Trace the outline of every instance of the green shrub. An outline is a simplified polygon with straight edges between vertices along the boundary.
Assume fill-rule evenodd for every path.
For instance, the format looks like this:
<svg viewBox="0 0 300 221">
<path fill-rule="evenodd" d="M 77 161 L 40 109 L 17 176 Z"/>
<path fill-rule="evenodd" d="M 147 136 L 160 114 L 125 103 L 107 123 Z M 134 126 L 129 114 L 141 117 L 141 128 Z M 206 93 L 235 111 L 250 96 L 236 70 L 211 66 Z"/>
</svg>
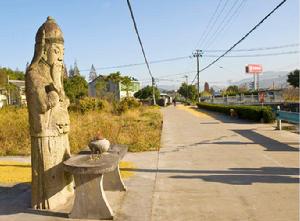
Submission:
<svg viewBox="0 0 300 221">
<path fill-rule="evenodd" d="M 107 101 L 101 99 L 89 97 L 86 97 L 81 99 L 75 104 L 71 105 L 69 109 L 73 111 L 79 111 L 83 113 L 90 111 L 99 110 L 101 110 L 100 111 L 109 109 L 109 105 Z"/>
<path fill-rule="evenodd" d="M 229 115 L 230 113 L 230 109 L 234 109 L 240 119 L 246 119 L 259 122 L 262 118 L 265 123 L 273 122 L 274 120 L 274 115 L 272 111 L 271 107 L 250 106 L 227 105 L 213 104 L 201 103 L 197 103 L 198 108 L 201 108 L 226 114 Z"/>
<path fill-rule="evenodd" d="M 134 109 L 140 107 L 141 105 L 141 103 L 137 100 L 134 98 L 125 98 L 120 101 L 120 102 L 115 104 L 115 111 L 119 114 L 123 113 L 130 109 Z"/>
</svg>

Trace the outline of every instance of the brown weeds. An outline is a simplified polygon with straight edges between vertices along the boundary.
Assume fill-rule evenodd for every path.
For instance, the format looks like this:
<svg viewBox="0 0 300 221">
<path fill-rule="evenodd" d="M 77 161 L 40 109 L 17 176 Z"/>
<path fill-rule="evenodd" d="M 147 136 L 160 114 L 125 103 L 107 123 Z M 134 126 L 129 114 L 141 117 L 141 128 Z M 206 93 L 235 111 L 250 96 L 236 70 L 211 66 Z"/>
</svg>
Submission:
<svg viewBox="0 0 300 221">
<path fill-rule="evenodd" d="M 160 142 L 162 119 L 159 109 L 154 107 L 139 107 L 141 108 L 131 109 L 120 115 L 115 115 L 110 112 L 98 111 L 90 111 L 83 114 L 79 112 L 70 112 L 71 130 L 69 135 L 71 150 L 71 152 L 75 153 L 86 147 L 88 143 L 100 129 L 103 136 L 109 140 L 112 144 L 127 144 L 130 152 L 158 150 L 160 146 Z M 0 155 L 30 155 L 30 142 L 28 122 L 28 114 L 26 108 L 17 108 L 7 107 L 0 110 Z"/>
</svg>

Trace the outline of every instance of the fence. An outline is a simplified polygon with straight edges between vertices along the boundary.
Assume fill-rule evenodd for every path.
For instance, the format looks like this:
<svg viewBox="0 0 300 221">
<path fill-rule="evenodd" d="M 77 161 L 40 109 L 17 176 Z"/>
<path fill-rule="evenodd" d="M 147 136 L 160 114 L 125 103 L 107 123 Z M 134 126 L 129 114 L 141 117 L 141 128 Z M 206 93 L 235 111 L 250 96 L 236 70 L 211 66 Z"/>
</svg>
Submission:
<svg viewBox="0 0 300 221">
<path fill-rule="evenodd" d="M 261 104 L 259 95 L 235 95 L 237 96 L 232 96 L 214 97 L 210 97 L 205 99 L 205 102 L 209 103 L 218 104 L 247 104 L 245 105 Z M 263 98 L 264 99 L 263 103 L 269 104 L 276 103 L 281 103 L 285 101 L 281 95 L 270 95 L 266 94 Z"/>
</svg>

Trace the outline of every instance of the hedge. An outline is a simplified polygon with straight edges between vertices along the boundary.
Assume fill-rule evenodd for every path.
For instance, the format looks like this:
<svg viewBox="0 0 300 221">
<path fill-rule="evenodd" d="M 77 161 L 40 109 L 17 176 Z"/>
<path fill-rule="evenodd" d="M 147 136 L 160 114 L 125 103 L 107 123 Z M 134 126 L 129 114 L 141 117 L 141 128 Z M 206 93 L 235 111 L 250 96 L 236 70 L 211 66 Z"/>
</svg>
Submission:
<svg viewBox="0 0 300 221">
<path fill-rule="evenodd" d="M 262 118 L 264 123 L 268 123 L 273 122 L 275 118 L 273 113 L 271 107 L 249 106 L 226 105 L 216 104 L 201 103 L 197 103 L 198 109 L 202 108 L 208 110 L 219 112 L 229 115 L 230 115 L 230 109 L 234 109 L 234 110 L 238 117 L 242 119 L 246 119 L 258 122 L 260 122 Z"/>
</svg>

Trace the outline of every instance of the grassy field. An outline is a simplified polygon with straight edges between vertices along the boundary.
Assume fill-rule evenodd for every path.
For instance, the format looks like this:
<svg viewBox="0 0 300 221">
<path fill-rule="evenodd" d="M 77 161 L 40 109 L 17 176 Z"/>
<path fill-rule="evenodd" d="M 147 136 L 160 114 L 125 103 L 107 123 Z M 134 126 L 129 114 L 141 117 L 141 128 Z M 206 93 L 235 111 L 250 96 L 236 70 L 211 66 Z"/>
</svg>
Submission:
<svg viewBox="0 0 300 221">
<path fill-rule="evenodd" d="M 100 111 L 91 111 L 84 114 L 77 112 L 70 112 L 71 130 L 69 135 L 71 150 L 73 154 L 84 148 L 95 135 L 97 131 L 101 131 L 105 138 L 111 141 L 111 143 L 126 144 L 129 146 L 129 151 L 133 152 L 157 150 L 160 146 L 160 142 L 162 122 L 162 117 L 158 107 L 140 107 L 135 109 L 131 109 L 120 115 L 117 115 L 110 112 Z M 18 108 L 10 107 L 6 108 L 0 109 L 0 156 L 13 155 L 30 155 L 30 143 L 27 108 Z"/>
</svg>

